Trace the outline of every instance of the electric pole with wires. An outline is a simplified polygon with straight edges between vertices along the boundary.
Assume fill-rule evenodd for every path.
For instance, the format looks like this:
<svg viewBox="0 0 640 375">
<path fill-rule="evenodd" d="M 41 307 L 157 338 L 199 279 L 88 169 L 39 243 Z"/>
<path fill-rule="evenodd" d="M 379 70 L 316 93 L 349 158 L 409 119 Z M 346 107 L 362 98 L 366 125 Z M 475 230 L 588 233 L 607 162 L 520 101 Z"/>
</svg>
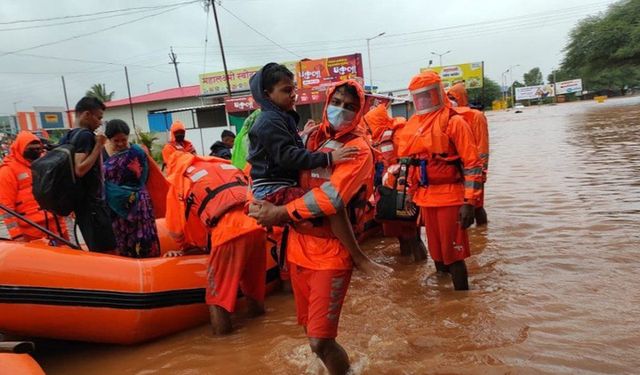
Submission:
<svg viewBox="0 0 640 375">
<path fill-rule="evenodd" d="M 228 72 L 222 39 L 219 25 L 217 15 L 215 4 L 215 0 L 205 0 L 205 7 L 211 6 L 213 10 L 213 16 L 216 27 L 217 33 L 221 54 L 227 87 L 227 93 L 230 98 L 231 96 L 231 89 L 230 85 Z"/>
<path fill-rule="evenodd" d="M 178 65 L 177 59 L 177 55 L 174 52 L 172 48 L 171 46 L 169 55 L 171 62 L 170 60 L 169 64 L 173 64 L 174 66 L 175 71 L 178 84 L 179 87 L 181 87 L 181 83 L 178 69 L 177 65 Z"/>
</svg>

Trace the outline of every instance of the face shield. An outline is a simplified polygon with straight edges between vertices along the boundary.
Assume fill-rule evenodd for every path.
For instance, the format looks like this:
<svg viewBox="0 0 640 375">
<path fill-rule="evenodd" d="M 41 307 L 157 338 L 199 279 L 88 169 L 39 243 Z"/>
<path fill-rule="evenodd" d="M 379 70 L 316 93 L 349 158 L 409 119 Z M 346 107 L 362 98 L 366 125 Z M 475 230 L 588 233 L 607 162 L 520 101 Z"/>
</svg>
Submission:
<svg viewBox="0 0 640 375">
<path fill-rule="evenodd" d="M 443 107 L 442 91 L 439 82 L 416 90 L 410 91 L 413 99 L 416 114 L 421 115 L 431 113 L 436 111 Z"/>
</svg>

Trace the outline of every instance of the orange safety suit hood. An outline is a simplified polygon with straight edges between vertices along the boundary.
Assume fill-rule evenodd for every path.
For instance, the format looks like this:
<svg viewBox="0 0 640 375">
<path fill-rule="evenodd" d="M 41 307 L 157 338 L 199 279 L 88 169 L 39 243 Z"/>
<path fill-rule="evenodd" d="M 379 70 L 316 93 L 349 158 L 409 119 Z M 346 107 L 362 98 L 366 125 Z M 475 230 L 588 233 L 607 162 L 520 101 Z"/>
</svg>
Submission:
<svg viewBox="0 0 640 375">
<path fill-rule="evenodd" d="M 371 132 L 373 141 L 379 141 L 380 137 L 385 130 L 393 129 L 406 121 L 404 118 L 391 118 L 388 114 L 387 108 L 383 103 L 368 112 L 363 117 L 363 122 L 368 127 Z"/>
<path fill-rule="evenodd" d="M 469 104 L 468 99 L 468 95 L 465 86 L 465 84 L 460 82 L 454 85 L 448 90 L 447 94 L 452 96 L 457 103 L 461 107 L 467 107 Z"/>
<path fill-rule="evenodd" d="M 446 153 L 448 149 L 449 139 L 445 133 L 448 122 L 451 115 L 451 102 L 447 97 L 438 74 L 432 71 L 426 71 L 414 76 L 409 85 L 410 92 L 414 95 L 430 90 L 438 97 L 439 102 L 435 110 L 425 113 L 419 114 L 417 110 L 403 127 L 399 128 L 396 133 L 398 141 L 398 156 L 402 157 L 423 154 L 425 153 L 432 154 Z"/>
<path fill-rule="evenodd" d="M 35 141 L 40 142 L 39 138 L 30 132 L 26 131 L 21 131 L 17 136 L 15 140 L 11 145 L 9 155 L 4 159 L 4 163 L 8 163 L 12 161 L 16 161 L 27 166 L 31 165 L 30 161 L 24 158 L 23 154 L 27 146 L 31 143 Z"/>
<path fill-rule="evenodd" d="M 310 149 L 315 149 L 320 146 L 323 142 L 331 138 L 334 139 L 339 139 L 344 136 L 351 133 L 355 135 L 362 136 L 366 134 L 364 126 L 361 122 L 364 113 L 365 101 L 365 94 L 363 89 L 357 81 L 350 79 L 330 87 L 327 91 L 327 98 L 328 98 L 323 111 L 323 120 L 318 129 L 310 138 L 309 140 L 311 147 Z M 338 132 L 334 134 L 326 114 L 331 98 L 337 89 L 344 85 L 349 85 L 355 88 L 358 94 L 360 104 L 360 108 L 354 119 L 352 120 L 351 124 Z"/>
<path fill-rule="evenodd" d="M 186 128 L 182 122 L 180 121 L 176 121 L 172 123 L 170 130 L 170 137 L 169 141 L 171 142 L 175 142 L 175 132 L 179 131 L 183 131 L 186 132 Z"/>
</svg>

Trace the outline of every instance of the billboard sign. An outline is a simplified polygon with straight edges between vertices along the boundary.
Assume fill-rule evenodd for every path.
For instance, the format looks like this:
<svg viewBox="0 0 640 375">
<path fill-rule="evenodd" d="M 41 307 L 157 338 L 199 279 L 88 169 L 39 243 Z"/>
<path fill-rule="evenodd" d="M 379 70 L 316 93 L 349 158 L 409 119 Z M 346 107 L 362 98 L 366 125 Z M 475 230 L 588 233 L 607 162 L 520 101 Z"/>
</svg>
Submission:
<svg viewBox="0 0 640 375">
<path fill-rule="evenodd" d="M 582 81 L 579 77 L 578 79 L 569 80 L 565 81 L 557 82 L 555 88 L 557 96 L 558 95 L 574 93 L 581 93 L 583 89 L 582 86 Z"/>
<path fill-rule="evenodd" d="M 471 63 L 467 63 L 455 65 L 439 66 L 419 69 L 422 72 L 430 70 L 439 74 L 442 80 L 443 86 L 447 89 L 456 83 L 464 81 L 465 85 L 467 89 L 480 88 L 483 86 L 483 62 L 475 62 Z"/>
<path fill-rule="evenodd" d="M 554 84 L 549 84 L 547 85 L 528 86 L 515 88 L 515 92 L 516 100 L 521 100 L 542 99 L 547 97 L 551 97 L 555 96 Z"/>
<path fill-rule="evenodd" d="M 34 107 L 34 111 L 36 112 L 36 118 L 39 126 L 37 127 L 44 129 L 60 129 L 65 128 L 65 116 L 66 110 L 62 107 Z"/>
<path fill-rule="evenodd" d="M 303 60 L 297 63 L 297 79 L 299 88 L 316 88 L 332 86 L 335 83 L 349 79 L 355 79 L 362 82 L 363 76 L 363 70 L 362 59 L 360 54 L 347 55 L 311 60 Z"/>
<path fill-rule="evenodd" d="M 200 94 L 205 95 L 222 94 L 227 93 L 227 86 L 224 72 L 215 72 L 211 73 L 199 74 Z M 262 66 L 254 66 L 245 68 L 230 70 L 228 72 L 229 82 L 232 92 L 245 91 L 249 90 L 249 80 Z M 293 61 L 282 63 L 295 74 L 297 62 Z"/>
<path fill-rule="evenodd" d="M 227 113 L 231 113 L 251 111 L 260 108 L 260 105 L 255 101 L 251 95 L 247 95 L 242 97 L 226 98 L 225 101 L 225 108 Z M 325 103 L 326 99 L 326 89 L 298 89 L 297 94 L 296 105 L 301 105 L 321 103 Z"/>
</svg>

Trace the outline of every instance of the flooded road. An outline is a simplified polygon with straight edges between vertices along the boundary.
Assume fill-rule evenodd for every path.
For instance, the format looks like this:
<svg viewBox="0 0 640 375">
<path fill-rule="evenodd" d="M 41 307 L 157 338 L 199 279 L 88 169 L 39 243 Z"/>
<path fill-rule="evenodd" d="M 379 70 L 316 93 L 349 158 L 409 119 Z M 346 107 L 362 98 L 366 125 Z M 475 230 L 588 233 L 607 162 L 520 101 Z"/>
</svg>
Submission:
<svg viewBox="0 0 640 375">
<path fill-rule="evenodd" d="M 640 366 L 640 110 L 640 97 L 610 100 L 603 104 L 592 102 L 525 108 L 524 113 L 502 112 L 488 114 L 491 136 L 491 162 L 486 197 L 489 227 L 471 229 L 472 256 L 468 261 L 472 291 L 452 292 L 450 281 L 435 278 L 433 263 L 413 265 L 397 256 L 399 251 L 394 239 L 375 239 L 368 242 L 365 250 L 397 271 L 391 279 L 375 282 L 364 280 L 356 273 L 341 316 L 339 340 L 350 354 L 356 374 L 465 374 L 544 373 L 553 374 L 638 373 Z M 42 343 L 37 358 L 48 374 L 140 375 L 163 374 L 324 374 L 323 366 L 311 354 L 301 328 L 296 325 L 293 298 L 278 294 L 267 299 L 267 316 L 252 322 L 239 316 L 237 332 L 226 338 L 213 338 L 206 326 L 136 347 L 57 343 Z"/>
</svg>

